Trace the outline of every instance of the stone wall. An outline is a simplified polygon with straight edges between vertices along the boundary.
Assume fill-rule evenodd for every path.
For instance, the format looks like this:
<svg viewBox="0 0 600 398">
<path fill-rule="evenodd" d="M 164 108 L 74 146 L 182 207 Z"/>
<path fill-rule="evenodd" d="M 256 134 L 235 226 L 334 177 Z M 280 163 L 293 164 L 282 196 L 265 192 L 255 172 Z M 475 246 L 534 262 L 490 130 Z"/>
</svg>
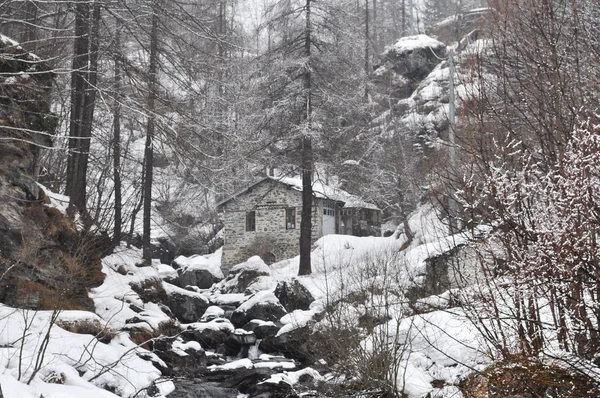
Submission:
<svg viewBox="0 0 600 398">
<path fill-rule="evenodd" d="M 268 179 L 254 186 L 244 193 L 222 205 L 225 229 L 222 262 L 221 268 L 226 276 L 233 265 L 240 263 L 255 255 L 261 256 L 266 262 L 270 263 L 298 255 L 299 245 L 302 201 L 300 192 L 284 184 Z M 320 200 L 316 200 L 313 204 L 313 227 L 312 238 L 313 242 L 320 237 L 322 220 L 320 216 L 322 212 Z M 296 208 L 296 229 L 286 229 L 285 217 L 286 208 Z M 255 231 L 246 231 L 246 214 L 250 211 L 255 211 Z"/>
</svg>

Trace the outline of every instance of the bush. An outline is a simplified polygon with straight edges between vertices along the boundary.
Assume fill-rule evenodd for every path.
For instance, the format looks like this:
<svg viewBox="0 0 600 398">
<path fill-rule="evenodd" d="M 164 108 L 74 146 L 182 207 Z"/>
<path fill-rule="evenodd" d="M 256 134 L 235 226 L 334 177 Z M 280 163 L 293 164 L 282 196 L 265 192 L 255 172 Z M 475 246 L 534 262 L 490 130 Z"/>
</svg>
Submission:
<svg viewBox="0 0 600 398">
<path fill-rule="evenodd" d="M 157 278 L 151 278 L 143 281 L 139 283 L 135 283 L 131 284 L 131 287 L 134 292 L 138 294 L 141 299 L 145 302 L 165 302 L 167 298 L 167 294 L 163 286 L 161 279 Z"/>
<path fill-rule="evenodd" d="M 135 344 L 140 346 L 149 350 L 153 350 L 153 344 L 152 339 L 165 336 L 170 337 L 178 335 L 180 332 L 179 324 L 174 320 L 169 321 L 161 322 L 155 329 L 151 330 L 139 327 L 134 327 L 129 330 L 130 338 Z"/>
<path fill-rule="evenodd" d="M 596 381 L 582 374 L 554 365 L 545 364 L 534 358 L 516 356 L 493 365 L 489 367 L 479 374 L 474 375 L 464 381 L 460 386 L 466 398 L 498 398 L 512 396 L 566 398 L 583 398 L 600 396 L 600 389 Z"/>
<path fill-rule="evenodd" d="M 118 334 L 117 330 L 104 326 L 97 320 L 89 321 L 91 320 L 81 320 L 79 321 L 57 321 L 56 325 L 67 331 L 78 334 L 89 334 L 94 336 L 101 342 L 107 344 Z"/>
</svg>

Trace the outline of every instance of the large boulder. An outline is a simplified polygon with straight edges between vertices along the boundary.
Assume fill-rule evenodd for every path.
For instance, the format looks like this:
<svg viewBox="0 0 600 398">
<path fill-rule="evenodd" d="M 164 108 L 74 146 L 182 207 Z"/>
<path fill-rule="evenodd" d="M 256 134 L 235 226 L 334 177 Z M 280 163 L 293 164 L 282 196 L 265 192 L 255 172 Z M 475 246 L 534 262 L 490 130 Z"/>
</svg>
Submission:
<svg viewBox="0 0 600 398">
<path fill-rule="evenodd" d="M 277 286 L 274 293 L 280 302 L 289 313 L 295 310 L 308 310 L 311 304 L 314 300 L 314 298 L 308 289 L 296 279 L 292 279 L 291 281 L 280 281 Z"/>
<path fill-rule="evenodd" d="M 206 256 L 198 255 L 189 257 L 179 256 L 173 262 L 173 266 L 178 269 L 179 275 L 179 283 L 181 287 L 190 286 L 194 286 L 203 289 L 207 289 L 224 278 L 220 268 L 220 256 L 210 255 Z"/>
<path fill-rule="evenodd" d="M 260 350 L 267 353 L 273 353 L 275 352 L 284 354 L 286 357 L 295 359 L 301 362 L 305 362 L 311 358 L 308 342 L 311 334 L 311 329 L 307 326 L 302 327 L 291 330 L 278 333 L 275 337 L 268 337 L 262 340 L 259 346 Z"/>
<path fill-rule="evenodd" d="M 196 377 L 202 373 L 206 367 L 206 354 L 198 342 L 191 342 L 183 343 L 180 338 L 176 339 L 169 337 L 161 337 L 153 341 L 152 346 L 152 352 L 156 354 L 167 366 L 160 366 L 159 369 L 164 376 L 176 376 L 180 377 L 184 376 L 190 378 Z"/>
<path fill-rule="evenodd" d="M 237 265 L 231 269 L 226 279 L 223 283 L 221 289 L 222 293 L 253 293 L 274 287 L 275 283 L 271 277 L 269 268 L 260 257 L 254 256 L 245 262 Z"/>
<path fill-rule="evenodd" d="M 165 304 L 169 307 L 174 315 L 182 322 L 188 323 L 198 321 L 202 316 L 210 305 L 208 299 L 198 293 L 186 290 L 165 282 L 163 284 L 166 294 L 166 300 Z"/>
<path fill-rule="evenodd" d="M 286 314 L 286 310 L 279 302 L 276 296 L 269 291 L 263 291 L 257 293 L 252 296 L 244 303 L 237 308 L 231 315 L 231 322 L 237 327 L 242 327 L 247 324 L 250 320 L 257 319 L 268 321 L 278 322 L 280 318 Z"/>
<path fill-rule="evenodd" d="M 205 347 L 211 349 L 216 349 L 227 342 L 230 334 L 234 331 L 234 327 L 229 320 L 222 318 L 218 318 L 207 322 L 197 322 L 182 326 L 186 329 L 181 333 L 187 338 L 201 343 Z"/>
<path fill-rule="evenodd" d="M 248 391 L 248 398 L 292 398 L 301 397 L 295 391 L 293 387 L 289 384 L 283 381 L 276 382 L 265 382 L 256 384 L 251 387 Z"/>
<path fill-rule="evenodd" d="M 381 56 L 381 64 L 375 71 L 372 77 L 377 86 L 384 92 L 398 99 L 408 98 L 412 94 L 419 84 L 441 61 L 445 56 L 446 45 L 426 35 L 417 35 L 402 38 L 392 46 L 387 48 Z"/>
<path fill-rule="evenodd" d="M 248 331 L 253 332 L 257 339 L 263 339 L 269 337 L 273 337 L 277 334 L 280 329 L 274 322 L 270 321 L 265 321 L 254 319 L 244 325 L 243 329 Z"/>
</svg>

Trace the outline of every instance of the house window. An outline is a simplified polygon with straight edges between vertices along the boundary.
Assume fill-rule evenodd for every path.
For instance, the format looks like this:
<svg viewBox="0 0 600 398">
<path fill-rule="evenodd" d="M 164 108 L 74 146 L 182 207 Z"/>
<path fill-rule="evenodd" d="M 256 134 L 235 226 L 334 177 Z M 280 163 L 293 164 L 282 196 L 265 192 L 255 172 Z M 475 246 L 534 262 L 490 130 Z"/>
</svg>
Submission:
<svg viewBox="0 0 600 398">
<path fill-rule="evenodd" d="M 323 214 L 329 216 L 335 216 L 335 202 L 331 200 L 326 200 L 324 203 Z"/>
<path fill-rule="evenodd" d="M 251 211 L 251 212 L 246 213 L 246 231 L 255 231 L 256 229 L 256 218 L 255 211 Z"/>
<path fill-rule="evenodd" d="M 295 229 L 296 227 L 296 209 L 294 208 L 286 208 L 286 229 Z"/>
</svg>

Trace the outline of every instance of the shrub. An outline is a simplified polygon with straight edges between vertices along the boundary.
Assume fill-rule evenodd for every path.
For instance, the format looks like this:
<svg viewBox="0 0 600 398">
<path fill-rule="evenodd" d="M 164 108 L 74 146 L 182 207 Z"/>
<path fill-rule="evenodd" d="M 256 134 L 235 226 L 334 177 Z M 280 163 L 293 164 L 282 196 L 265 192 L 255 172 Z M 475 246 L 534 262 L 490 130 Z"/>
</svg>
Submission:
<svg viewBox="0 0 600 398">
<path fill-rule="evenodd" d="M 515 356 L 490 366 L 481 373 L 473 375 L 460 384 L 461 389 L 466 398 L 498 398 L 510 396 L 568 398 L 583 398 L 600 396 L 600 389 L 597 382 L 587 376 L 577 372 L 554 365 L 546 364 L 537 359 L 520 356 Z"/>
<path fill-rule="evenodd" d="M 139 283 L 135 283 L 131 284 L 131 287 L 134 292 L 138 294 L 141 299 L 145 302 L 163 302 L 167 300 L 167 295 L 162 283 L 162 280 L 158 278 L 151 278 L 142 281 Z"/>
<path fill-rule="evenodd" d="M 118 334 L 117 330 L 102 325 L 98 320 L 62 321 L 58 320 L 56 325 L 67 331 L 78 334 L 89 334 L 94 336 L 101 342 L 107 344 Z"/>
<path fill-rule="evenodd" d="M 160 322 L 156 329 L 151 330 L 140 327 L 133 327 L 129 330 L 130 338 L 135 344 L 150 350 L 153 349 L 153 344 L 152 339 L 165 336 L 170 337 L 174 336 L 180 333 L 180 329 L 177 321 L 173 320 L 162 322 Z"/>
</svg>

